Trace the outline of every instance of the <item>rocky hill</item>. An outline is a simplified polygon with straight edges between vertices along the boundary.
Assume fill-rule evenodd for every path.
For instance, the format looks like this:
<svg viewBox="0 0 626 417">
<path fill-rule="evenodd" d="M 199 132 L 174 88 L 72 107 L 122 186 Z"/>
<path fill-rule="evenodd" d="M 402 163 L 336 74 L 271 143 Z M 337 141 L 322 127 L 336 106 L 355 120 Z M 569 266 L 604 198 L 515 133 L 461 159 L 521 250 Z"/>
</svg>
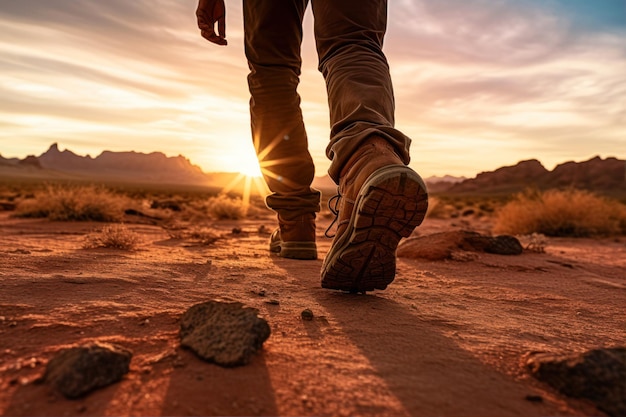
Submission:
<svg viewBox="0 0 626 417">
<path fill-rule="evenodd" d="M 105 151 L 96 157 L 78 155 L 69 150 L 60 151 L 58 146 L 55 142 L 47 151 L 36 158 L 43 169 L 58 171 L 81 176 L 102 179 L 121 180 L 133 182 L 154 182 L 174 184 L 206 184 L 208 180 L 207 176 L 198 166 L 194 165 L 184 156 L 168 157 L 159 151 L 147 154 L 136 152 L 117 152 Z"/>
<path fill-rule="evenodd" d="M 476 177 L 451 186 L 444 191 L 448 193 L 506 193 L 522 191 L 527 188 L 536 188 L 541 189 L 571 187 L 596 191 L 626 191 L 626 161 L 615 158 L 605 158 L 595 157 L 587 161 L 581 162 L 571 161 L 558 165 L 551 171 L 547 170 L 538 160 L 532 160 L 522 161 L 515 165 L 500 168 L 494 171 L 480 173 Z"/>
<path fill-rule="evenodd" d="M 7 158 L 3 157 L 0 153 L 0 166 L 15 166 L 19 161 L 19 159 L 15 158 Z"/>
</svg>

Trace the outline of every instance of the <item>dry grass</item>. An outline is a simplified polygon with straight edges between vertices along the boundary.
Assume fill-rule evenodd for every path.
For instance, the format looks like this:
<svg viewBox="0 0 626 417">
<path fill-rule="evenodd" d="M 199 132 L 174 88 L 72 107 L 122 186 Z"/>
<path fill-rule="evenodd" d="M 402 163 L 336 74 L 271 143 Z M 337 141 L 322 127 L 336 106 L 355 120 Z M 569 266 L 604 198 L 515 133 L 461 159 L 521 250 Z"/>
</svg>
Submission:
<svg viewBox="0 0 626 417">
<path fill-rule="evenodd" d="M 438 195 L 436 196 L 429 196 L 429 204 L 427 217 L 433 219 L 448 219 L 471 216 L 476 217 L 491 216 L 497 207 L 504 204 L 496 198 L 484 196 L 445 195 Z"/>
<path fill-rule="evenodd" d="M 223 194 L 217 195 L 219 196 L 209 198 L 206 204 L 206 213 L 212 218 L 219 220 L 236 220 L 246 218 L 248 208 L 240 198 L 232 198 Z"/>
<path fill-rule="evenodd" d="M 145 217 L 163 219 L 174 218 L 186 221 L 202 222 L 208 219 L 217 220 L 239 220 L 248 217 L 262 217 L 268 215 L 269 211 L 265 206 L 261 197 L 253 197 L 247 203 L 241 198 L 223 194 L 216 194 L 210 190 L 205 191 L 197 190 L 192 191 L 160 189 L 127 189 L 121 186 L 99 186 L 67 183 L 43 184 L 30 184 L 20 194 L 9 196 L 14 200 L 5 204 L 0 188 L 0 209 L 15 211 L 13 215 L 17 217 L 38 218 L 46 218 L 57 221 L 96 221 L 117 223 L 128 220 L 124 213 L 131 209 Z"/>
<path fill-rule="evenodd" d="M 600 236 L 626 234 L 626 206 L 616 201 L 582 190 L 568 189 L 570 190 L 528 191 L 517 195 L 514 200 L 508 203 L 498 211 L 494 231 L 498 233 L 506 233 L 518 235 L 529 235 L 536 233 L 556 237 L 577 237 Z"/>
<path fill-rule="evenodd" d="M 114 224 L 103 227 L 99 232 L 92 233 L 86 236 L 83 248 L 87 249 L 100 248 L 109 248 L 125 250 L 134 250 L 140 242 L 140 238 L 139 235 L 131 231 L 124 224 Z"/>
<path fill-rule="evenodd" d="M 15 210 L 15 216 L 22 217 L 46 218 L 59 221 L 91 221 L 114 222 L 122 219 L 127 201 L 127 197 L 116 194 L 102 187 L 90 186 L 72 186 L 50 185 L 35 192 L 34 196 L 23 200 L 18 203 Z"/>
</svg>

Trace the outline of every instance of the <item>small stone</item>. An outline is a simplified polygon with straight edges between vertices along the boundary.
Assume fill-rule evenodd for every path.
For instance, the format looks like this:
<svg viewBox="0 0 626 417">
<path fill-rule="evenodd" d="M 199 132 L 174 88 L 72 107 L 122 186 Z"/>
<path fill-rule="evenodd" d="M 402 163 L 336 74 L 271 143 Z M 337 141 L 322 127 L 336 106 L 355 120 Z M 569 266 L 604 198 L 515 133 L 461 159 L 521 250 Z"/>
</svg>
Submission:
<svg viewBox="0 0 626 417">
<path fill-rule="evenodd" d="M 519 255 L 523 253 L 523 248 L 521 244 L 517 238 L 513 236 L 507 235 L 502 235 L 494 237 L 489 237 L 485 246 L 484 251 L 488 253 L 496 254 L 501 255 Z"/>
<path fill-rule="evenodd" d="M 180 328 L 181 345 L 190 349 L 202 359 L 227 367 L 239 366 L 248 364 L 255 353 L 260 349 L 271 333 L 270 327 L 266 320 L 258 317 L 258 310 L 243 305 L 237 302 L 211 301 L 192 306 L 182 317 Z"/>
<path fill-rule="evenodd" d="M 278 305 L 280 304 L 279 300 L 273 299 L 269 299 L 271 300 L 266 301 L 266 304 L 273 305 Z"/>
<path fill-rule="evenodd" d="M 626 416 L 626 346 L 608 349 L 595 349 L 579 355 L 569 356 L 558 356 L 550 354 L 538 354 L 530 358 L 527 363 L 527 367 L 533 376 L 542 381 L 547 383 L 565 395 L 576 398 L 585 398 L 591 400 L 597 408 L 611 416 Z"/>
<path fill-rule="evenodd" d="M 308 309 L 304 309 L 301 313 L 301 318 L 306 321 L 312 321 L 314 317 L 313 311 L 307 308 Z"/>
<path fill-rule="evenodd" d="M 526 395 L 525 399 L 530 402 L 536 402 L 538 403 L 543 402 L 543 397 L 539 395 L 535 395 L 529 394 L 530 395 Z"/>
<path fill-rule="evenodd" d="M 45 381 L 50 383 L 68 398 L 77 398 L 94 390 L 111 384 L 120 380 L 128 372 L 132 353 L 124 348 L 112 344 L 94 343 L 88 345 L 61 350 L 47 365 L 44 377 Z"/>
</svg>

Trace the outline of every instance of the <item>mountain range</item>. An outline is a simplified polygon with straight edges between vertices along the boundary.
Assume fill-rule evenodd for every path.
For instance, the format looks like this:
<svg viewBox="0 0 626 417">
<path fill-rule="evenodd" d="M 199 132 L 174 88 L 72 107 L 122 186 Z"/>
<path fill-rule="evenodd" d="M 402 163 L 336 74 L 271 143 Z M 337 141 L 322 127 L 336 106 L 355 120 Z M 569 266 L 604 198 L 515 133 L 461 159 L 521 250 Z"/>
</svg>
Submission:
<svg viewBox="0 0 626 417">
<path fill-rule="evenodd" d="M 581 162 L 570 161 L 557 165 L 552 171 L 548 170 L 536 159 L 522 161 L 513 166 L 502 167 L 493 171 L 480 173 L 474 178 L 453 184 L 443 191 L 450 193 L 507 193 L 521 191 L 528 188 L 546 189 L 570 187 L 602 192 L 621 191 L 626 191 L 626 161 L 611 157 L 605 159 L 595 157 L 589 160 Z"/>
<path fill-rule="evenodd" d="M 135 152 L 117 152 L 105 151 L 96 157 L 78 155 L 69 150 L 60 151 L 58 146 L 55 142 L 46 152 L 37 157 L 29 156 L 16 162 L 19 165 L 54 171 L 71 175 L 77 177 L 92 177 L 121 180 L 131 180 L 143 182 L 188 183 L 194 184 L 207 182 L 206 174 L 197 166 L 191 164 L 189 160 L 183 156 L 169 157 L 159 151 L 147 154 Z"/>
<path fill-rule="evenodd" d="M 104 151 L 96 157 L 78 155 L 67 149 L 61 151 L 56 143 L 40 156 L 28 156 L 24 159 L 0 157 L 0 178 L 29 177 L 56 179 L 76 179 L 106 181 L 106 180 L 146 183 L 203 185 L 222 187 L 237 177 L 238 173 L 206 173 L 183 156 L 169 157 L 160 152 L 149 153 Z M 566 162 L 549 171 L 539 161 L 534 159 L 519 162 L 515 165 L 503 167 L 493 171 L 479 173 L 475 178 L 454 177 L 450 176 L 426 178 L 426 183 L 431 193 L 463 193 L 472 194 L 507 193 L 520 191 L 530 187 L 542 189 L 566 187 L 573 187 L 605 192 L 617 191 L 626 192 L 626 161 L 611 157 L 605 159 L 595 157 L 587 161 L 579 162 Z M 315 179 L 313 186 L 323 190 L 333 190 L 337 188 L 327 175 Z"/>
</svg>

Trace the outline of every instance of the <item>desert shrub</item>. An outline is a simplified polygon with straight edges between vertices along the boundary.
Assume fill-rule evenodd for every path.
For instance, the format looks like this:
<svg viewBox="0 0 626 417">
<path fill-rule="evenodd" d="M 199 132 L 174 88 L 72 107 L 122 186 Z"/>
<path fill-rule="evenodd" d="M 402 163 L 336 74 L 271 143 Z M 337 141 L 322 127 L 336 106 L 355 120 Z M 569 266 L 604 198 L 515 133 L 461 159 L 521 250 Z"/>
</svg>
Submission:
<svg viewBox="0 0 626 417">
<path fill-rule="evenodd" d="M 232 198 L 223 194 L 221 194 L 215 197 L 211 197 L 207 202 L 206 209 L 208 215 L 216 219 L 222 220 L 229 219 L 241 219 L 246 216 L 247 208 L 241 198 Z"/>
<path fill-rule="evenodd" d="M 140 236 L 130 230 L 124 224 L 114 224 L 103 227 L 99 232 L 92 233 L 86 236 L 83 248 L 89 249 L 96 248 L 110 248 L 126 250 L 133 250 L 140 242 Z"/>
<path fill-rule="evenodd" d="M 498 211 L 493 232 L 526 235 L 538 233 L 548 236 L 567 236 L 578 237 L 622 234 L 626 233 L 626 206 L 616 201 L 582 190 L 568 189 L 569 190 L 527 191 L 518 195 Z"/>
<path fill-rule="evenodd" d="M 429 197 L 427 214 L 425 215 L 429 218 L 436 219 L 446 219 L 452 217 L 456 211 L 453 205 L 448 203 L 443 199 L 435 197 Z"/>
<path fill-rule="evenodd" d="M 105 222 L 118 221 L 122 218 L 127 198 L 116 194 L 102 187 L 90 186 L 72 186 L 50 185 L 41 190 L 36 192 L 32 198 L 22 200 L 16 205 L 15 216 L 19 217 L 44 218 L 61 221 L 100 221 Z"/>
</svg>

